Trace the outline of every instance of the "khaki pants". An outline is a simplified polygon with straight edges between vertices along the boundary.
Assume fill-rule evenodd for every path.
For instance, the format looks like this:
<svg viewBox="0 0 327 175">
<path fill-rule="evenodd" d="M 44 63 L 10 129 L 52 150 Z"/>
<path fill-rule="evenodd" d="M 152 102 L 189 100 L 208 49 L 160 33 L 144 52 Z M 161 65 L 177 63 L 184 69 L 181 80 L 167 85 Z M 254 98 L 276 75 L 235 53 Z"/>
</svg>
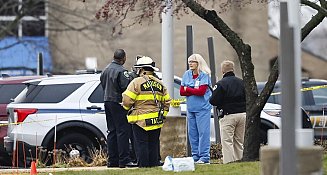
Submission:
<svg viewBox="0 0 327 175">
<path fill-rule="evenodd" d="M 219 120 L 221 137 L 222 150 L 223 158 L 223 162 L 224 164 L 242 159 L 243 155 L 243 147 L 245 128 L 246 117 L 246 113 L 235 113 L 237 114 L 232 114 L 226 115 L 221 119 Z"/>
</svg>

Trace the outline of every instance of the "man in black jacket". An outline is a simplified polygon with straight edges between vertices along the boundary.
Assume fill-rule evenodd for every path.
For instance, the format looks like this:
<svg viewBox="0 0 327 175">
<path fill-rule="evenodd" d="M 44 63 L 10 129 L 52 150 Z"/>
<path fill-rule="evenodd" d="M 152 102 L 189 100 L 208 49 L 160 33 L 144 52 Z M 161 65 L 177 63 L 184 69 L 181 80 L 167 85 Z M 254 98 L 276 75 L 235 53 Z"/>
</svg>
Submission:
<svg viewBox="0 0 327 175">
<path fill-rule="evenodd" d="M 223 110 L 224 117 L 219 119 L 220 128 L 222 149 L 223 159 L 223 164 L 236 161 L 242 159 L 243 155 L 243 147 L 245 127 L 246 117 L 246 110 L 245 89 L 244 84 L 242 79 L 236 77 L 234 73 L 234 62 L 226 60 L 221 63 L 221 70 L 223 74 L 223 78 L 215 84 L 212 96 L 209 103 L 215 106 L 220 110 Z"/>
<path fill-rule="evenodd" d="M 138 166 L 132 162 L 131 162 L 129 150 L 129 143 L 131 127 L 127 120 L 127 111 L 123 109 L 120 103 L 122 103 L 122 94 L 126 89 L 132 78 L 130 77 L 129 73 L 123 66 L 126 60 L 126 52 L 122 49 L 117 49 L 114 54 L 113 60 L 105 69 L 102 73 L 100 77 L 101 84 L 104 91 L 104 101 L 106 117 L 108 131 L 107 142 L 108 156 L 107 167 L 119 167 L 121 168 L 128 167 Z"/>
</svg>

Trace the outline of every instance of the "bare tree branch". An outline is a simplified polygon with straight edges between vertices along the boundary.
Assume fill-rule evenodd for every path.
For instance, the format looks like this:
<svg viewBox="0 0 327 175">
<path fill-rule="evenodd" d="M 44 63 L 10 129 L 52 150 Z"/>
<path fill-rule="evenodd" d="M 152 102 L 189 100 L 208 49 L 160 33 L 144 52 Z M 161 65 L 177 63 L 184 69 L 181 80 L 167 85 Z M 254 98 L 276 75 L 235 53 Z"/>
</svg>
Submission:
<svg viewBox="0 0 327 175">
<path fill-rule="evenodd" d="M 304 27 L 301 30 L 301 41 L 303 41 L 315 27 L 316 27 L 327 17 L 326 14 L 322 14 L 325 13 L 321 10 L 318 10 L 318 13 L 312 17 L 310 21 L 306 23 Z M 320 0 L 321 6 L 323 6 L 319 9 L 327 9 L 327 4 L 325 0 Z M 308 0 L 301 0 L 301 2 L 302 4 L 302 1 L 306 1 Z M 308 1 L 309 3 L 310 4 L 313 2 Z M 315 5 L 319 6 L 316 4 L 315 4 Z M 310 6 L 310 7 L 314 8 L 311 6 Z"/>
<path fill-rule="evenodd" d="M 320 6 L 315 3 L 308 0 L 301 0 L 301 4 L 305 5 L 317 10 L 319 12 L 326 17 L 327 17 L 327 12 L 326 7 L 323 7 L 324 2 L 327 2 L 323 0 L 320 0 L 321 4 L 321 6 Z"/>
</svg>

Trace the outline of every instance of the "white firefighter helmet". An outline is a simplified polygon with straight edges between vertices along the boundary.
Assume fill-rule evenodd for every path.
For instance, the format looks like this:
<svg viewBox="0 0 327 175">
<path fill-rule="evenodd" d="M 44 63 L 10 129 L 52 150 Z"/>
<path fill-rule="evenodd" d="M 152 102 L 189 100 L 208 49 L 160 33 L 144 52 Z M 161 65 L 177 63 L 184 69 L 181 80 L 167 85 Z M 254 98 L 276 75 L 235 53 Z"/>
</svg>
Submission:
<svg viewBox="0 0 327 175">
<path fill-rule="evenodd" d="M 142 56 L 142 57 L 138 59 L 136 64 L 133 66 L 136 68 L 149 67 L 153 69 L 155 71 L 159 71 L 159 68 L 155 67 L 155 63 L 152 59 L 152 58 L 146 56 Z"/>
</svg>

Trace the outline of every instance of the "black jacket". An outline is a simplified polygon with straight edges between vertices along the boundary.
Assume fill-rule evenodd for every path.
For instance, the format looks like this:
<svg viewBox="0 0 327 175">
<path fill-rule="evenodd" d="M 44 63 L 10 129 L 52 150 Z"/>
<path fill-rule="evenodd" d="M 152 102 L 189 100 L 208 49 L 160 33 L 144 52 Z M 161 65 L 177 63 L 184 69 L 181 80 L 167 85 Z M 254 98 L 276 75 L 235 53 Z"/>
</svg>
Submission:
<svg viewBox="0 0 327 175">
<path fill-rule="evenodd" d="M 227 72 L 220 81 L 218 81 L 214 87 L 214 90 L 212 96 L 210 100 L 210 104 L 217 106 L 218 110 L 223 109 L 224 115 L 237 113 L 241 113 L 246 111 L 245 86 L 244 88 L 244 85 L 243 80 L 234 76 L 236 75 L 232 72 Z"/>
<path fill-rule="evenodd" d="M 102 73 L 100 77 L 101 84 L 104 91 L 104 101 L 108 101 L 121 103 L 122 101 L 122 94 L 126 89 L 128 85 L 131 80 L 131 78 L 128 72 L 124 67 L 114 60 L 108 65 Z"/>
</svg>

